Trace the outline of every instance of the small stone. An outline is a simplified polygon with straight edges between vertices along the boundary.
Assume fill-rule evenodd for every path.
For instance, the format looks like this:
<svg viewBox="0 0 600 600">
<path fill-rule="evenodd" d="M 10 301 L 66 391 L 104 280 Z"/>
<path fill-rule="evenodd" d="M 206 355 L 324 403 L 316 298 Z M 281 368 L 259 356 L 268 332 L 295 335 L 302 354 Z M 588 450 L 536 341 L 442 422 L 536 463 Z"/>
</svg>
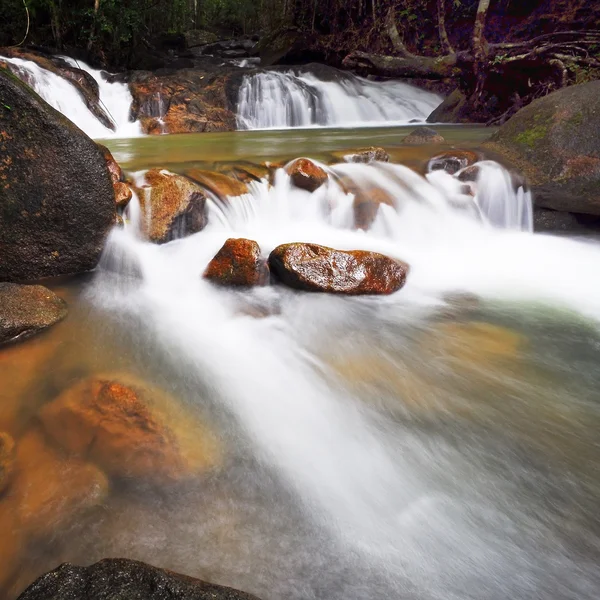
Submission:
<svg viewBox="0 0 600 600">
<path fill-rule="evenodd" d="M 25 338 L 35 334 L 60 321 L 67 315 L 67 303 L 47 288 L 37 285 L 25 285 L 10 283 L 0 283 L 0 344 Z"/>
<path fill-rule="evenodd" d="M 268 284 L 269 270 L 266 261 L 261 258 L 258 242 L 242 238 L 238 239 L 229 238 L 225 243 L 206 268 L 203 277 L 218 285 L 237 287 L 247 287 Z"/>
<path fill-rule="evenodd" d="M 125 208 L 132 198 L 133 193 L 131 188 L 126 183 L 122 182 L 118 182 L 112 185 L 115 193 L 115 202 L 117 206 L 121 210 Z"/>
<path fill-rule="evenodd" d="M 272 272 L 286 285 L 301 290 L 349 295 L 390 294 L 398 290 L 404 285 L 409 268 L 407 264 L 375 252 L 358 250 L 342 251 L 310 243 L 291 243 L 276 247 L 269 257 L 269 264 Z"/>
<path fill-rule="evenodd" d="M 455 150 L 442 153 L 430 159 L 427 166 L 427 171 L 429 172 L 443 170 L 452 175 L 465 168 L 475 163 L 479 160 L 479 156 L 475 152 L 460 150 Z"/>
<path fill-rule="evenodd" d="M 327 181 L 328 176 L 324 169 L 317 165 L 311 160 L 305 158 L 301 158 L 295 160 L 286 167 L 286 171 L 290 177 L 294 186 L 312 193 Z"/>
<path fill-rule="evenodd" d="M 355 153 L 349 154 L 344 156 L 344 161 L 352 163 L 368 163 L 376 161 L 383 162 L 389 162 L 390 158 L 389 154 L 381 147 L 371 147 L 359 150 Z"/>
<path fill-rule="evenodd" d="M 445 139 L 436 131 L 428 127 L 421 127 L 414 130 L 404 138 L 403 143 L 411 145 L 418 145 L 441 144 L 445 142 Z"/>
</svg>

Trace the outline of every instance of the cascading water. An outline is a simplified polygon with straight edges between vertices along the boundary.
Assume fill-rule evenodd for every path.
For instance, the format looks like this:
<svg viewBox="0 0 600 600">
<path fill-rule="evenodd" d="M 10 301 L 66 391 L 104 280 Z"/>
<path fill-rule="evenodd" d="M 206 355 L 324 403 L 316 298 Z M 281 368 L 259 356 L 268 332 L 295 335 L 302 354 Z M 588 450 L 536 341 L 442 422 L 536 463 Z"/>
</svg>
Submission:
<svg viewBox="0 0 600 600">
<path fill-rule="evenodd" d="M 345 73 L 338 72 L 332 80 L 325 81 L 308 72 L 304 73 L 270 71 L 245 76 L 239 91 L 237 120 L 239 129 L 274 129 L 323 126 L 330 127 L 346 127 L 405 124 L 411 121 L 424 121 L 443 99 L 437 95 L 401 82 L 374 82 Z"/>
<path fill-rule="evenodd" d="M 129 121 L 132 97 L 127 84 L 106 82 L 101 71 L 93 69 L 84 63 L 65 57 L 64 58 L 69 64 L 89 73 L 98 82 L 100 104 L 116 126 L 114 131 L 105 125 L 89 110 L 75 85 L 56 74 L 41 67 L 34 62 L 18 58 L 8 58 L 0 57 L 2 61 L 12 64 L 15 68 L 15 73 L 27 83 L 49 104 L 62 113 L 83 131 L 92 138 L 131 137 L 141 135 L 140 123 Z"/>
<path fill-rule="evenodd" d="M 154 362 L 178 372 L 190 389 L 209 389 L 212 400 L 229 411 L 241 430 L 243 452 L 274 469 L 300 501 L 311 535 L 296 544 L 295 531 L 276 531 L 251 547 L 231 571 L 249 573 L 249 590 L 270 597 L 367 600 L 400 597 L 420 600 L 532 598 L 593 600 L 597 591 L 597 568 L 593 561 L 577 560 L 565 546 L 569 533 L 560 529 L 546 513 L 539 516 L 527 503 L 528 494 L 538 498 L 528 478 L 538 474 L 504 427 L 496 432 L 497 413 L 488 416 L 482 434 L 471 428 L 470 405 L 448 387 L 453 379 L 443 371 L 436 344 L 424 362 L 410 338 L 424 333 L 426 320 L 450 293 L 471 293 L 483 298 L 556 303 L 600 319 L 595 277 L 600 251 L 583 243 L 531 234 L 531 198 L 523 188 L 514 189 L 508 173 L 496 163 L 479 163 L 479 173 L 469 192 L 457 176 L 435 171 L 425 178 L 402 166 L 382 163 L 327 166 L 329 181 L 312 193 L 295 188 L 284 169 L 277 170 L 272 186 L 266 181 L 250 183 L 249 193 L 223 202 L 209 200 L 209 225 L 199 233 L 162 246 L 150 245 L 138 236 L 139 206 L 135 199 L 128 209 L 132 226 L 112 232 L 102 263 L 111 269 L 99 274 L 89 298 L 108 315 L 121 314 L 120 328 L 148 334 L 145 347 L 160 356 Z M 369 249 L 408 261 L 411 267 L 406 287 L 389 297 L 353 299 L 300 293 L 273 286 L 232 293 L 202 281 L 201 273 L 228 237 L 245 237 L 258 241 L 265 256 L 280 242 L 310 241 L 341 249 Z M 392 206 L 382 204 L 369 231 L 354 230 L 354 196 L 346 189 L 362 193 L 377 188 L 393 199 Z M 354 377 L 367 379 L 374 368 L 388 368 L 387 386 L 397 377 L 406 406 L 390 420 L 388 388 L 351 386 Z M 418 395 L 424 406 L 408 404 L 415 369 L 427 367 Z M 418 427 L 406 416 L 426 409 L 441 418 Z M 253 555 L 271 544 L 268 581 L 261 580 L 264 565 Z M 267 523 L 288 495 L 282 494 L 268 510 Z M 338 567 L 341 560 L 344 569 L 327 584 L 328 573 Z M 248 315 L 248 307 L 261 307 L 263 318 Z M 518 385 L 501 402 L 524 393 Z M 521 404 L 517 410 L 537 412 L 539 407 Z M 192 537 L 192 554 L 196 562 L 198 542 Z M 576 267 L 560 269 L 560 285 L 556 280 L 558 264 Z M 495 388 L 485 389 L 491 404 Z M 456 402 L 457 414 L 450 412 L 448 403 Z M 120 263 L 125 277 L 113 273 Z M 462 391 L 466 382 L 459 378 L 455 383 Z M 343 368 L 344 380 L 331 365 Z"/>
</svg>

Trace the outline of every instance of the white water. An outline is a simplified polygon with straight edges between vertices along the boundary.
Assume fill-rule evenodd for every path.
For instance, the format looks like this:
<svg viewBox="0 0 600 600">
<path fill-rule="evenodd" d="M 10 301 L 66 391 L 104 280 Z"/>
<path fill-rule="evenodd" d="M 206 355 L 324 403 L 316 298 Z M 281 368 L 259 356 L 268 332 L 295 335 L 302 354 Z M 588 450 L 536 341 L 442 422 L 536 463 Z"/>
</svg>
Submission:
<svg viewBox="0 0 600 600">
<path fill-rule="evenodd" d="M 119 83 L 109 83 L 103 79 L 101 71 L 93 69 L 84 63 L 65 57 L 63 58 L 72 65 L 89 73 L 99 83 L 99 93 L 101 105 L 105 111 L 115 124 L 115 131 L 111 130 L 98 120 L 94 114 L 89 110 L 75 85 L 69 81 L 37 65 L 36 63 L 18 58 L 7 58 L 1 57 L 2 60 L 12 64 L 16 67 L 16 74 L 32 87 L 45 101 L 63 114 L 89 136 L 93 138 L 134 137 L 142 134 L 139 122 L 129 122 L 129 116 L 132 98 L 127 84 Z"/>
<path fill-rule="evenodd" d="M 103 261 L 117 255 L 123 266 L 132 261 L 140 267 L 144 281 L 116 280 L 114 274 L 99 276 L 91 296 L 100 307 L 143 325 L 162 359 L 180 368 L 189 385 L 200 381 L 227 407 L 250 440 L 256 458 L 274 467 L 296 492 L 309 518 L 337 544 L 336 552 L 381 575 L 381 589 L 340 588 L 321 596 L 349 599 L 403 597 L 442 600 L 529 598 L 594 599 L 593 566 L 574 562 L 550 529 L 531 516 L 502 482 L 489 473 L 480 474 L 460 450 L 420 436 L 407 428 L 393 429 L 324 377 L 328 367 L 309 350 L 317 340 L 347 336 L 359 325 L 375 331 L 419 321 L 450 292 L 470 292 L 483 297 L 541 301 L 573 309 L 600 320 L 600 297 L 595 275 L 600 259 L 599 247 L 530 233 L 531 199 L 527 193 L 506 185 L 508 174 L 499 166 L 490 162 L 482 167 L 473 197 L 462 193 L 462 183 L 446 173 L 434 172 L 426 180 L 403 166 L 384 164 L 347 164 L 330 167 L 330 182 L 311 194 L 294 188 L 284 170 L 277 171 L 274 184 L 252 183 L 248 194 L 221 205 L 211 201 L 208 227 L 201 233 L 158 247 L 140 240 L 134 227 L 112 233 Z M 371 249 L 406 260 L 412 266 L 406 287 L 390 297 L 354 299 L 291 292 L 274 286 L 236 294 L 217 289 L 200 278 L 206 265 L 227 237 L 247 237 L 258 241 L 265 256 L 280 242 L 311 241 L 342 249 Z M 335 181 L 348 177 L 360 189 L 378 186 L 394 198 L 394 207 L 382 206 L 370 231 L 353 231 L 352 199 Z M 268 306 L 273 314 L 261 320 L 238 312 L 245 302 Z M 319 554 L 307 560 L 301 548 L 285 548 L 291 566 L 297 559 L 321 569 Z M 290 587 L 268 591 L 274 598 L 289 595 Z M 288 582 L 297 598 L 312 597 L 312 592 L 303 592 Z M 132 222 L 139 222 L 139 205 L 130 206 Z M 368 308 L 369 320 L 365 325 L 359 314 Z M 561 584 L 555 597 L 543 592 Z M 258 568 L 249 557 L 249 573 Z M 353 349 L 372 354 L 376 348 Z M 302 575 L 308 586 L 310 570 Z"/>
<path fill-rule="evenodd" d="M 399 124 L 405 124 L 413 120 L 423 121 L 443 101 L 440 96 L 401 82 L 374 82 L 342 72 L 337 81 L 323 81 L 311 73 L 297 75 L 292 72 L 270 71 L 245 77 L 239 91 L 238 108 L 238 127 L 242 129 L 278 129 L 298 127 L 351 127 Z"/>
</svg>

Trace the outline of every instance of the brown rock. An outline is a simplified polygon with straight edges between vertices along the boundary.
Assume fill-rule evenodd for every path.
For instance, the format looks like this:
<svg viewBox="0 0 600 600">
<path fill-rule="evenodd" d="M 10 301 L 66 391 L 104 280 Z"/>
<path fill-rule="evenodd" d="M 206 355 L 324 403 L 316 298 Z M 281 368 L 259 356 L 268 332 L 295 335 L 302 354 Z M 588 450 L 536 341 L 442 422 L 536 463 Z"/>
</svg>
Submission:
<svg viewBox="0 0 600 600">
<path fill-rule="evenodd" d="M 286 285 L 301 290 L 353 295 L 380 294 L 392 294 L 404 285 L 408 271 L 408 265 L 380 254 L 361 250 L 341 251 L 310 243 L 291 243 L 276 247 L 269 257 L 269 264 L 272 272 Z"/>
<path fill-rule="evenodd" d="M 217 463 L 219 456 L 216 440 L 205 427 L 188 414 L 178 412 L 176 401 L 138 381 L 131 382 L 126 376 L 85 378 L 42 409 L 40 416 L 46 430 L 55 441 L 74 454 L 87 457 L 112 476 L 140 478 L 159 484 L 172 482 L 195 476 Z"/>
<path fill-rule="evenodd" d="M 97 144 L 103 154 L 113 185 L 119 182 L 124 182 L 124 176 L 121 168 L 114 158 L 112 154 L 109 149 L 105 146 L 101 144 Z"/>
<path fill-rule="evenodd" d="M 23 562 L 25 547 L 25 540 L 13 510 L 13 503 L 8 503 L 5 498 L 0 500 L 0 596 L 6 598 L 5 592 L 23 568 Z"/>
<path fill-rule="evenodd" d="M 385 162 L 389 162 L 390 158 L 389 154 L 381 147 L 369 147 L 369 148 L 358 150 L 355 153 L 343 155 L 346 162 L 359 163 L 369 163 L 374 161 Z"/>
<path fill-rule="evenodd" d="M 118 182 L 113 185 L 115 196 L 115 202 L 118 208 L 124 209 L 130 201 L 133 195 L 132 189 L 126 183 L 122 182 Z"/>
<path fill-rule="evenodd" d="M 7 432 L 0 432 L 0 495 L 6 490 L 10 482 L 14 472 L 15 456 L 16 456 L 14 439 Z"/>
<path fill-rule="evenodd" d="M 299 188 L 303 189 L 312 193 L 327 181 L 328 177 L 327 173 L 320 167 L 310 160 L 305 158 L 301 158 L 295 160 L 286 167 L 286 171 L 290 175 L 293 185 Z"/>
<path fill-rule="evenodd" d="M 440 144 L 445 142 L 445 139 L 436 131 L 428 127 L 421 127 L 414 130 L 404 138 L 403 143 L 413 145 L 419 145 Z"/>
<path fill-rule="evenodd" d="M 149 240 L 158 243 L 163 243 L 195 233 L 203 229 L 207 225 L 206 198 L 204 191 L 197 184 L 182 176 L 161 169 L 152 169 L 145 174 L 146 184 L 137 190 L 142 214 L 141 220 L 143 233 Z"/>
<path fill-rule="evenodd" d="M 238 180 L 221 173 L 198 169 L 190 169 L 184 172 L 186 176 L 212 192 L 221 199 L 225 199 L 228 196 L 239 196 L 248 192 L 248 188 L 246 184 Z"/>
<path fill-rule="evenodd" d="M 427 167 L 428 172 L 443 170 L 450 174 L 454 174 L 461 170 L 475 163 L 479 160 L 479 156 L 475 152 L 463 150 L 454 150 L 439 154 L 429 160 Z"/>
<path fill-rule="evenodd" d="M 80 512 L 101 503 L 108 493 L 108 482 L 104 474 L 95 466 L 77 458 L 63 456 L 48 444 L 42 431 L 36 427 L 27 431 L 17 444 L 16 473 L 9 500 L 14 503 L 15 515 L 23 531 L 36 535 L 50 532 L 66 524 Z"/>
<path fill-rule="evenodd" d="M 269 274 L 268 266 L 265 260 L 261 259 L 259 245 L 254 241 L 242 238 L 238 239 L 229 238 L 208 265 L 203 276 L 216 284 L 226 286 L 250 286 L 263 285 L 268 282 Z"/>
<path fill-rule="evenodd" d="M 379 188 L 371 188 L 369 189 L 360 189 L 356 190 L 353 204 L 355 223 L 355 227 L 358 229 L 368 230 L 375 219 L 379 210 L 380 205 L 383 204 L 394 207 L 393 200 L 386 192 Z"/>
<path fill-rule="evenodd" d="M 18 339 L 22 339 L 35 334 L 63 319 L 67 313 L 67 306 L 65 302 L 50 290 L 42 286 L 24 285 L 9 283 L 0 283 L 0 344 Z"/>
</svg>

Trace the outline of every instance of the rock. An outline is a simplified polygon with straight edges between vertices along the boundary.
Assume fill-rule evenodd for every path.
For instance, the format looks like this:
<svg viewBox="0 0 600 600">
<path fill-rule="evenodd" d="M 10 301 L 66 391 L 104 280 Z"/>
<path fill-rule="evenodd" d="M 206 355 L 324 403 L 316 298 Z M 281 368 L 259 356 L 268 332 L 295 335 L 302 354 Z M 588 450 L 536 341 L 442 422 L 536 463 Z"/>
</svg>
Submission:
<svg viewBox="0 0 600 600">
<path fill-rule="evenodd" d="M 118 182 L 113 185 L 115 197 L 115 202 L 117 207 L 122 210 L 126 207 L 132 198 L 133 194 L 132 190 L 129 185 L 123 182 Z M 117 215 L 117 222 L 119 219 L 121 215 Z"/>
<path fill-rule="evenodd" d="M 21 530 L 35 536 L 45 533 L 50 533 L 64 526 L 81 512 L 102 503 L 108 494 L 108 482 L 104 474 L 95 466 L 82 459 L 63 456 L 48 444 L 42 431 L 37 428 L 29 429 L 17 442 L 16 471 L 8 501 L 14 504 L 13 510 Z"/>
<path fill-rule="evenodd" d="M 457 88 L 445 98 L 441 104 L 431 113 L 427 119 L 427 123 L 468 123 L 473 122 L 471 118 L 472 109 L 467 98 L 464 93 Z"/>
<path fill-rule="evenodd" d="M 2 534 L 0 537 L 0 594 L 6 598 L 5 592 L 13 583 L 18 574 L 22 573 L 24 560 L 25 542 L 23 534 L 19 527 L 12 510 L 5 510 L 13 506 L 6 506 L 6 499 L 0 499 L 0 530 Z"/>
<path fill-rule="evenodd" d="M 561 211 L 557 211 L 536 206 L 534 209 L 534 231 L 539 232 L 555 232 L 560 231 L 564 232 L 583 233 L 593 231 L 600 231 L 600 216 L 573 213 Z"/>
<path fill-rule="evenodd" d="M 430 172 L 439 170 L 443 170 L 450 174 L 455 174 L 459 171 L 474 164 L 479 160 L 479 156 L 475 152 L 463 150 L 454 150 L 442 153 L 430 159 L 427 166 L 427 171 Z"/>
<path fill-rule="evenodd" d="M 291 27 L 284 27 L 269 34 L 261 38 L 256 48 L 261 60 L 261 67 L 267 67 L 278 64 L 302 64 L 306 62 L 306 55 L 314 40 L 312 36 L 306 32 L 302 32 L 295 28 Z"/>
<path fill-rule="evenodd" d="M 378 213 L 381 204 L 393 207 L 394 201 L 385 191 L 380 188 L 373 188 L 369 189 L 358 189 L 354 191 L 355 197 L 353 203 L 353 207 L 355 223 L 355 227 L 366 231 L 370 228 Z"/>
<path fill-rule="evenodd" d="M 105 146 L 101 144 L 97 144 L 103 154 L 105 162 L 111 178 L 111 181 L 113 185 L 119 182 L 124 182 L 124 176 L 121 168 L 113 156 L 109 149 Z"/>
<path fill-rule="evenodd" d="M 170 571 L 157 568 L 141 562 L 124 559 L 106 559 L 87 567 L 79 567 L 66 563 L 49 573 L 43 575 L 21 594 L 18 600 L 163 600 L 169 598 L 180 600 L 258 600 L 255 596 L 226 587 L 209 583 Z"/>
<path fill-rule="evenodd" d="M 185 177 L 161 169 L 150 169 L 145 176 L 145 185 L 137 190 L 142 216 L 142 233 L 151 241 L 158 243 L 165 243 L 200 231 L 207 225 L 206 197 L 204 191 L 197 185 Z"/>
<path fill-rule="evenodd" d="M 238 239 L 229 238 L 208 265 L 204 273 L 203 277 L 218 285 L 240 287 L 247 287 L 268 284 L 269 270 L 266 261 L 261 258 L 259 245 L 254 241 L 242 238 Z"/>
<path fill-rule="evenodd" d="M 246 184 L 238 180 L 221 173 L 197 169 L 189 169 L 184 172 L 186 176 L 212 192 L 223 200 L 228 196 L 237 196 L 248 193 L 248 188 Z"/>
<path fill-rule="evenodd" d="M 16 77 L 4 70 L 0 69 L 0 174 L 0 280 L 23 280 L 81 272 L 93 269 L 98 263 L 106 237 L 115 220 L 115 207 L 112 185 L 103 155 L 98 146 L 65 117 L 47 104 Z"/>
<path fill-rule="evenodd" d="M 14 472 L 15 458 L 15 443 L 13 438 L 6 432 L 0 432 L 0 496 L 5 492 L 12 478 Z"/>
<path fill-rule="evenodd" d="M 133 97 L 132 110 L 132 117 L 140 120 L 144 133 L 152 134 L 202 132 L 232 131 L 236 129 L 235 103 L 237 102 L 237 86 L 231 82 L 231 73 L 221 67 L 210 70 L 198 68 L 156 73 L 147 71 L 138 71 L 131 74 L 128 82 Z"/>
<path fill-rule="evenodd" d="M 345 155 L 343 159 L 347 162 L 356 163 L 368 163 L 376 161 L 385 162 L 389 162 L 390 158 L 389 154 L 382 148 L 378 147 L 370 147 L 368 148 L 359 150 L 354 153 Z"/>
<path fill-rule="evenodd" d="M 213 33 L 208 31 L 195 29 L 196 30 L 191 30 L 184 33 L 186 44 L 188 48 L 189 48 L 211 44 L 218 41 L 217 35 Z"/>
<path fill-rule="evenodd" d="M 33 335 L 62 320 L 67 315 L 67 306 L 65 302 L 50 290 L 42 286 L 36 285 L 23 285 L 4 282 L 0 284 L 0 344 L 18 339 L 22 339 Z"/>
<path fill-rule="evenodd" d="M 476 165 L 471 165 L 462 170 L 456 174 L 457 179 L 463 182 L 468 183 L 477 182 L 481 171 L 480 167 Z"/>
<path fill-rule="evenodd" d="M 328 177 L 327 172 L 310 160 L 305 158 L 298 158 L 284 168 L 290 177 L 294 186 L 312 193 L 327 181 Z"/>
<path fill-rule="evenodd" d="M 440 144 L 445 142 L 445 139 L 436 131 L 428 127 L 419 127 L 406 136 L 403 141 L 404 144 L 415 145 L 421 145 Z"/>
<path fill-rule="evenodd" d="M 589 83 L 568 87 L 536 100 L 516 113 L 510 120 L 505 123 L 484 147 L 509 162 L 525 175 L 532 186 L 535 204 L 540 207 L 567 212 L 600 215 L 600 120 L 600 81 L 593 81 Z"/>
<path fill-rule="evenodd" d="M 192 416 L 179 411 L 175 400 L 139 381 L 120 375 L 107 375 L 85 379 L 65 391 L 41 410 L 40 417 L 46 431 L 52 439 L 70 453 L 87 458 L 98 465 L 111 476 L 142 479 L 160 485 L 194 477 L 215 465 L 219 459 L 218 445 L 213 435 Z"/>
<path fill-rule="evenodd" d="M 310 243 L 292 243 L 278 246 L 269 257 L 269 264 L 272 272 L 286 285 L 300 290 L 353 295 L 378 294 L 390 294 L 398 290 L 404 285 L 408 271 L 408 265 L 380 254 L 361 250 L 342 251 Z"/>
</svg>

